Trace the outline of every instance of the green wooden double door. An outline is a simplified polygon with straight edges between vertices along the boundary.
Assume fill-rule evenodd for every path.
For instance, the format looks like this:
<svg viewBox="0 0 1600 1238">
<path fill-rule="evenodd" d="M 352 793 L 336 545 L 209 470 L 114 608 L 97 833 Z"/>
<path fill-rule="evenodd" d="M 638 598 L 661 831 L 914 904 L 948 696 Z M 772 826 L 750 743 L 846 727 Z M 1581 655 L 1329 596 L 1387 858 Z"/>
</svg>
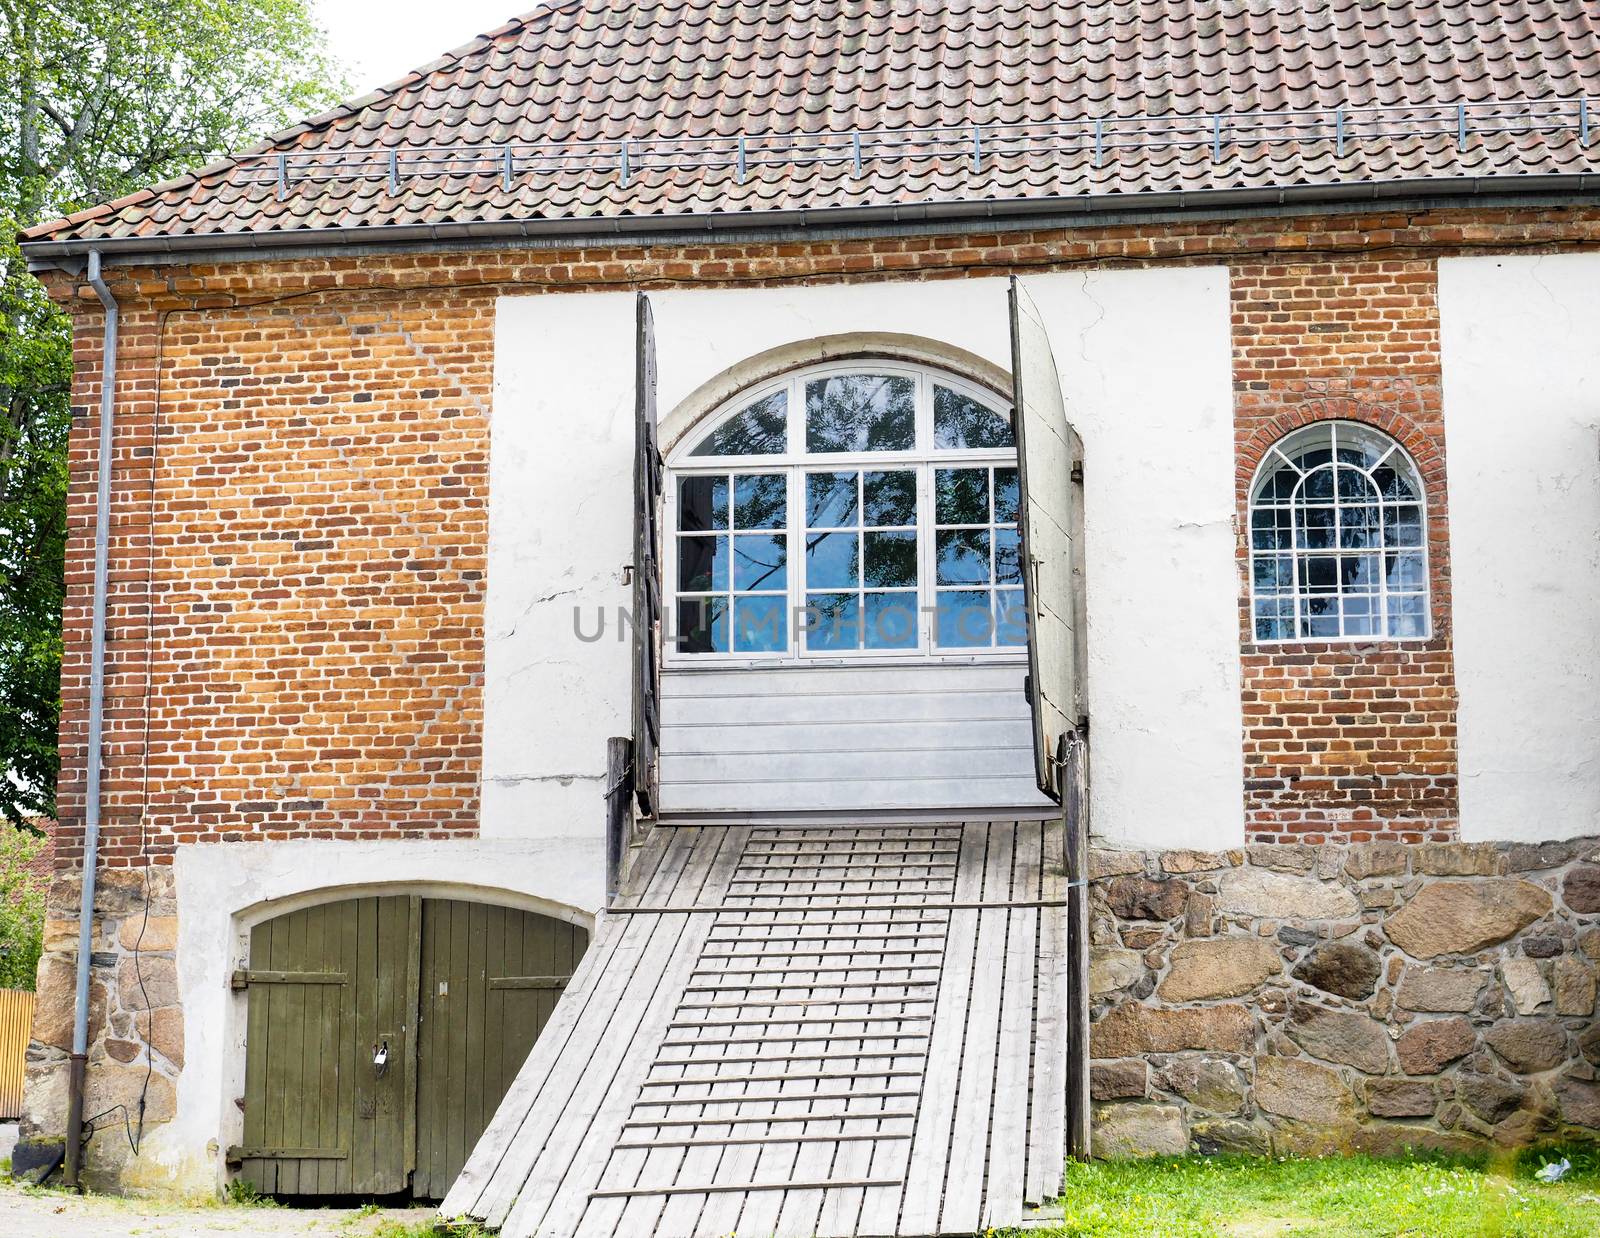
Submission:
<svg viewBox="0 0 1600 1238">
<path fill-rule="evenodd" d="M 317 905 L 263 922 L 251 931 L 249 967 L 234 974 L 234 987 L 246 989 L 248 1004 L 243 1144 L 229 1150 L 240 1177 L 265 1195 L 410 1195 L 419 1199 L 442 1199 L 519 1070 L 588 944 L 588 931 L 552 917 L 483 903 L 386 895 Z"/>
</svg>

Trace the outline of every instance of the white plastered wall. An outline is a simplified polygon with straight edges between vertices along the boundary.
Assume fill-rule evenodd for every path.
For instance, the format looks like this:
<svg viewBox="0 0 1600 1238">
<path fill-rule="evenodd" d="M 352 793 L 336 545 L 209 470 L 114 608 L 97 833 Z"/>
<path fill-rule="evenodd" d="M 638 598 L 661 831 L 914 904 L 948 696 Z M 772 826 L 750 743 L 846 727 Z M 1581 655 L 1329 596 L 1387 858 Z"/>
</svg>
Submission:
<svg viewBox="0 0 1600 1238">
<path fill-rule="evenodd" d="M 183 1006 L 185 1067 L 179 1076 L 175 1120 L 152 1130 L 127 1180 L 129 1185 L 209 1194 L 224 1180 L 223 1151 L 242 1136 L 242 1116 L 234 1100 L 244 1094 L 245 996 L 230 991 L 229 975 L 247 959 L 249 930 L 259 922 L 304 906 L 344 898 L 403 893 L 487 902 L 533 910 L 589 927 L 603 902 L 604 849 L 587 839 L 489 841 L 296 841 L 250 844 L 216 844 L 180 847 L 174 859 L 179 931 L 177 957 Z"/>
<path fill-rule="evenodd" d="M 1451 533 L 1462 835 L 1469 840 L 1546 840 L 1600 833 L 1600 254 L 1459 258 L 1440 261 L 1443 386 Z"/>
<path fill-rule="evenodd" d="M 1026 281 L 1051 333 L 1072 420 L 1085 441 L 1089 667 L 1094 827 L 1107 841 L 1138 846 L 1224 847 L 1243 839 L 1233 435 L 1227 276 L 1222 267 L 1036 275 Z M 492 446 L 483 830 L 487 837 L 599 835 L 606 737 L 629 730 L 629 663 L 614 617 L 629 600 L 621 569 L 631 560 L 634 302 L 632 294 L 542 293 L 502 298 L 499 304 Z M 758 354 L 826 336 L 895 333 L 951 346 L 1010 369 L 1004 279 L 653 292 L 659 363 L 659 404 L 668 438 L 691 411 L 677 406 L 721 374 Z M 574 634 L 575 607 L 589 636 L 605 612 L 606 638 L 588 643 Z"/>
</svg>

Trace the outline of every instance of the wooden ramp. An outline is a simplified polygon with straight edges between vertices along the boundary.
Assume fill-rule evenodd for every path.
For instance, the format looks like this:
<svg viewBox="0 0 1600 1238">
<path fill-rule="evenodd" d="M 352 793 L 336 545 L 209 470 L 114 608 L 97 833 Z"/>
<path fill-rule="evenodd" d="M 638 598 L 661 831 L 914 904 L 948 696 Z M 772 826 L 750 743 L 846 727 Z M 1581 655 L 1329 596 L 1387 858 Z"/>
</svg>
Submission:
<svg viewBox="0 0 1600 1238">
<path fill-rule="evenodd" d="M 513 1238 L 774 1238 L 968 1234 L 1021 1221 L 1024 1206 L 1058 1194 L 1064 1165 L 1067 967 L 1065 886 L 1060 823 L 1029 821 L 911 825 L 657 828 L 624 894 L 600 921 L 594 941 L 534 1050 L 442 1207 L 445 1218 L 476 1220 Z"/>
</svg>

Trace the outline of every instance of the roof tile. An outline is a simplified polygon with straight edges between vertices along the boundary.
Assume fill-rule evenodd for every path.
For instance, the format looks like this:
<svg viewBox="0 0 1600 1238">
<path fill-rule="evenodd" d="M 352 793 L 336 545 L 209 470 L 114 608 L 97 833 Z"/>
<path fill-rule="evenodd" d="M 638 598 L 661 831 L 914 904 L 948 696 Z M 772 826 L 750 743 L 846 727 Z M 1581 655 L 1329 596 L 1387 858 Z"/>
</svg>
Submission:
<svg viewBox="0 0 1600 1238">
<path fill-rule="evenodd" d="M 1328 126 L 1314 140 L 1270 143 L 1227 137 L 1216 160 L 1204 119 L 1217 112 L 1280 114 L 1290 110 L 1565 100 L 1574 127 L 1578 97 L 1600 95 L 1600 14 L 1592 0 L 1318 0 L 1135 1 L 954 0 L 939 5 L 898 0 L 659 0 L 653 3 L 564 0 L 515 19 L 396 81 L 198 172 L 28 231 L 29 241 L 170 236 L 466 222 L 766 211 L 1301 185 L 1415 178 L 1600 171 L 1600 139 L 1583 148 L 1574 132 L 1473 133 L 1459 145 L 1445 118 L 1426 135 L 1350 133 L 1341 157 Z M 872 157 L 871 144 L 915 127 L 1038 126 L 1090 117 L 1113 122 L 1098 164 L 1085 139 L 1019 153 L 992 143 L 979 165 L 953 148 L 920 157 Z M 510 194 L 489 159 L 469 171 L 403 168 L 400 193 L 388 193 L 385 151 L 413 157 L 420 147 L 605 142 L 614 153 L 598 164 L 537 167 L 520 157 Z M 848 163 L 752 163 L 742 184 L 729 166 L 694 165 L 695 142 L 807 135 L 848 135 L 860 130 L 869 146 L 861 174 Z M 1130 128 L 1174 132 L 1174 117 L 1194 119 L 1183 145 L 1127 146 Z M 339 179 L 301 166 L 316 157 L 367 156 L 361 180 Z M 625 137 L 643 146 L 624 184 L 613 144 Z M 281 194 L 272 171 L 278 153 L 290 156 L 296 173 Z"/>
</svg>

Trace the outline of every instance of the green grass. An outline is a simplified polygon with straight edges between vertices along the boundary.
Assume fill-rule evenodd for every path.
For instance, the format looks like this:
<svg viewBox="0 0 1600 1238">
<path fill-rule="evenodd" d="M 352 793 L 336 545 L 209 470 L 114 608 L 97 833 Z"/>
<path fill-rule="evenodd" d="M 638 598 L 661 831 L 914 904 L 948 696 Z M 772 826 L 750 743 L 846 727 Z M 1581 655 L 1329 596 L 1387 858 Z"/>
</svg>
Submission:
<svg viewBox="0 0 1600 1238">
<path fill-rule="evenodd" d="M 487 1232 L 477 1225 L 451 1226 L 432 1218 L 416 1223 L 389 1220 L 381 1223 L 378 1227 L 370 1231 L 369 1238 L 492 1238 Z"/>
<path fill-rule="evenodd" d="M 1062 1205 L 1066 1220 L 1046 1233 L 1056 1238 L 1424 1238 L 1591 1238 L 1600 1233 L 1600 1149 L 1586 1147 L 1523 1153 L 1502 1163 L 1438 1156 L 1383 1161 L 1364 1157 L 1316 1159 L 1185 1158 L 1069 1165 Z M 1565 1155 L 1574 1170 L 1559 1184 L 1547 1185 L 1532 1177 L 1540 1165 Z"/>
</svg>

